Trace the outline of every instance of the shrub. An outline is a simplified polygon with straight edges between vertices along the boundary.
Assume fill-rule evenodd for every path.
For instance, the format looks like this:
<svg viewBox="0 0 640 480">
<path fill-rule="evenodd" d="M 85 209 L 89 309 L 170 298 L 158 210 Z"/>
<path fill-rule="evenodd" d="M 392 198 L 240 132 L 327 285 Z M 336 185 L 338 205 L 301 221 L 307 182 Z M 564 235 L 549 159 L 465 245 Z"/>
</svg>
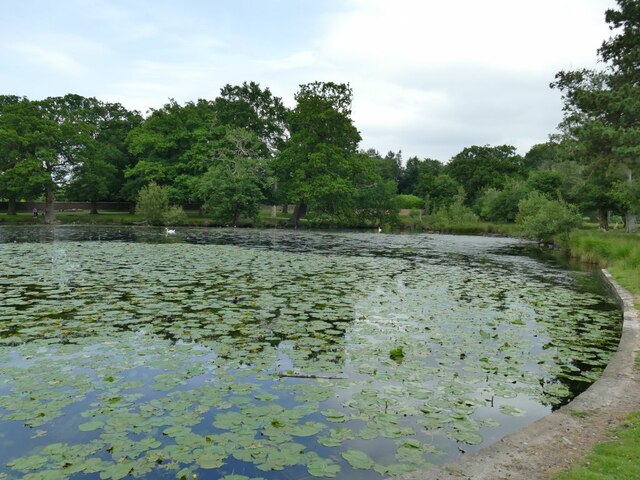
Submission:
<svg viewBox="0 0 640 480">
<path fill-rule="evenodd" d="M 463 204 L 464 196 L 461 191 L 455 198 L 454 202 L 447 206 L 435 210 L 433 214 L 428 217 L 428 223 L 434 230 L 443 231 L 448 231 L 454 228 L 462 225 L 477 224 L 478 218 L 469 207 Z"/>
<path fill-rule="evenodd" d="M 484 190 L 478 200 L 479 208 L 481 217 L 496 222 L 513 222 L 517 216 L 519 203 L 530 191 L 528 186 L 522 181 L 512 179 L 508 179 L 505 183 L 502 190 L 498 190 L 491 188 Z"/>
<path fill-rule="evenodd" d="M 398 194 L 392 199 L 392 204 L 395 209 L 420 209 L 424 208 L 425 203 L 423 199 L 417 196 L 408 194 Z"/>
<path fill-rule="evenodd" d="M 186 220 L 187 216 L 182 206 L 172 206 L 162 215 L 163 223 L 166 225 L 179 225 L 183 224 Z"/>
<path fill-rule="evenodd" d="M 153 182 L 139 191 L 136 207 L 136 213 L 142 216 L 146 222 L 152 225 L 162 225 L 164 222 L 164 216 L 169 209 L 169 199 L 166 187 L 162 187 Z"/>
<path fill-rule="evenodd" d="M 576 207 L 561 200 L 551 200 L 541 193 L 534 191 L 519 202 L 516 221 L 521 227 L 524 235 L 545 242 L 552 243 L 555 236 L 560 235 L 562 241 L 566 243 L 572 230 L 581 226 L 582 219 Z"/>
</svg>

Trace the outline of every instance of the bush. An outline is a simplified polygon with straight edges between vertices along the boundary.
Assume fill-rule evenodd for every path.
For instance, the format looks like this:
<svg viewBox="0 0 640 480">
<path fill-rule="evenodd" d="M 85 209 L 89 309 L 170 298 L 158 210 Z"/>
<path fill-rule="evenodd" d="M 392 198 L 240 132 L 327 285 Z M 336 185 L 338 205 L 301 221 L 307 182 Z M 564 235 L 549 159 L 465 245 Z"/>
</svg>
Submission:
<svg viewBox="0 0 640 480">
<path fill-rule="evenodd" d="M 142 216 L 146 222 L 152 225 L 162 225 L 164 222 L 164 217 L 169 209 L 169 199 L 166 187 L 162 187 L 153 182 L 139 191 L 136 207 L 136 213 Z"/>
<path fill-rule="evenodd" d="M 187 216 L 184 210 L 181 206 L 172 206 L 162 215 L 163 223 L 166 225 L 179 225 L 183 224 L 186 220 Z"/>
<path fill-rule="evenodd" d="M 457 198 L 455 202 L 448 206 L 437 209 L 433 214 L 428 217 L 428 222 L 433 229 L 440 231 L 448 231 L 453 227 L 478 223 L 478 218 L 469 207 L 463 205 L 462 198 Z"/>
<path fill-rule="evenodd" d="M 425 203 L 423 199 L 417 196 L 408 194 L 398 194 L 392 199 L 392 204 L 395 209 L 420 209 L 424 208 Z"/>
<path fill-rule="evenodd" d="M 572 230 L 581 226 L 582 219 L 576 207 L 561 200 L 551 200 L 541 193 L 534 191 L 519 202 L 516 222 L 520 225 L 525 236 L 545 242 L 552 243 L 555 236 L 560 235 L 562 241 L 566 243 Z"/>
<path fill-rule="evenodd" d="M 526 197 L 530 190 L 526 184 L 518 180 L 508 179 L 505 183 L 502 190 L 490 188 L 483 191 L 478 200 L 479 208 L 481 217 L 494 222 L 514 222 L 518 212 L 519 201 Z"/>
</svg>

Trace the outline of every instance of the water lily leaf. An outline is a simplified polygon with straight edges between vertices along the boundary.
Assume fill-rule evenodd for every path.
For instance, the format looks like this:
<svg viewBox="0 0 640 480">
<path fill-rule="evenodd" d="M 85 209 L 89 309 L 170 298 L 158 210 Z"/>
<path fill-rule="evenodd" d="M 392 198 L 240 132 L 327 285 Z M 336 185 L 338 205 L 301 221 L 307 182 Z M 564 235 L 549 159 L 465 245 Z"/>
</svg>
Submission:
<svg viewBox="0 0 640 480">
<path fill-rule="evenodd" d="M 31 455 L 10 461 L 7 465 L 13 469 L 22 472 L 26 472 L 39 469 L 45 466 L 49 461 L 48 457 L 41 455 Z"/>
<path fill-rule="evenodd" d="M 323 424 L 318 422 L 307 422 L 305 423 L 296 425 L 290 428 L 288 432 L 290 435 L 302 437 L 307 437 L 315 435 L 327 427 Z"/>
<path fill-rule="evenodd" d="M 355 469 L 371 469 L 376 463 L 364 452 L 358 450 L 350 449 L 341 453 L 342 457 Z"/>
<path fill-rule="evenodd" d="M 226 459 L 226 454 L 206 453 L 201 455 L 196 458 L 196 462 L 201 468 L 208 469 L 213 469 L 221 467 L 224 463 L 225 457 Z"/>
<path fill-rule="evenodd" d="M 345 413 L 339 410 L 335 409 L 328 409 L 321 412 L 325 417 L 328 421 L 332 422 L 337 423 L 345 422 L 347 419 Z"/>
<path fill-rule="evenodd" d="M 327 447 L 336 447 L 342 444 L 344 441 L 353 439 L 354 435 L 350 429 L 345 427 L 339 427 L 330 430 L 328 436 L 318 438 L 318 443 Z"/>
<path fill-rule="evenodd" d="M 319 458 L 307 464 L 307 469 L 310 475 L 317 477 L 332 478 L 336 476 L 341 470 L 340 466 L 336 464 L 330 460 L 326 459 Z"/>
<path fill-rule="evenodd" d="M 526 412 L 523 410 L 519 408 L 507 405 L 501 405 L 500 410 L 503 414 L 507 415 L 516 416 L 523 416 Z"/>
<path fill-rule="evenodd" d="M 80 431 L 87 432 L 96 430 L 104 427 L 104 422 L 103 422 L 99 420 L 94 420 L 92 421 L 86 422 L 79 425 L 78 428 Z"/>
</svg>

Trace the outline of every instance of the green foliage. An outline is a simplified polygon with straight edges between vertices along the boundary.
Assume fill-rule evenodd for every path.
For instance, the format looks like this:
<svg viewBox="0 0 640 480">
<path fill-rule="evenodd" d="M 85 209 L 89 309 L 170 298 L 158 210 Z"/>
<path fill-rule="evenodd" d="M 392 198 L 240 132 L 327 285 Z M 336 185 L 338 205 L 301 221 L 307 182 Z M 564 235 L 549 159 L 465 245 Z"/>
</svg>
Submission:
<svg viewBox="0 0 640 480">
<path fill-rule="evenodd" d="M 640 296 L 640 277 L 637 273 L 640 269 L 640 235 L 636 234 L 617 232 L 587 231 L 580 230 L 572 232 L 569 242 L 571 256 L 583 262 L 597 264 L 603 267 L 607 267 L 621 285 L 635 294 Z"/>
<path fill-rule="evenodd" d="M 598 445 L 590 455 L 567 471 L 556 475 L 554 480 L 630 480 L 640 478 L 640 464 L 637 460 L 640 453 L 640 413 L 635 413 L 630 415 L 619 428 L 614 431 L 615 440 Z"/>
<path fill-rule="evenodd" d="M 424 200 L 416 195 L 408 194 L 398 194 L 393 197 L 392 204 L 395 209 L 420 209 L 424 208 L 425 204 Z"/>
<path fill-rule="evenodd" d="M 562 239 L 566 241 L 570 232 L 582 224 L 581 216 L 575 207 L 561 200 L 552 200 L 538 192 L 531 192 L 528 196 L 520 201 L 518 205 L 518 213 L 516 221 L 521 227 L 523 232 L 526 236 L 546 242 L 552 242 L 555 235 L 560 235 Z"/>
<path fill-rule="evenodd" d="M 397 210 L 393 205 L 394 196 L 397 188 L 395 182 L 388 180 L 376 179 L 371 184 L 360 187 L 357 191 L 355 201 L 357 208 L 357 213 L 362 223 L 372 222 L 375 226 L 389 223 L 394 223 L 397 219 Z"/>
<path fill-rule="evenodd" d="M 238 157 L 234 159 L 221 161 L 210 169 L 202 176 L 197 194 L 204 202 L 204 210 L 217 222 L 227 224 L 238 225 L 241 216 L 256 218 L 263 200 L 262 187 L 265 179 L 262 174 L 260 163 L 248 158 Z"/>
<path fill-rule="evenodd" d="M 620 192 L 621 179 L 633 184 L 633 178 L 640 170 L 640 149 L 638 139 L 640 135 L 640 85 L 637 64 L 639 38 L 637 32 L 640 25 L 640 16 L 635 2 L 619 0 L 617 9 L 607 9 L 606 21 L 616 34 L 605 41 L 598 53 L 607 70 L 590 70 L 562 71 L 558 73 L 552 86 L 559 89 L 563 94 L 565 116 L 561 126 L 566 137 L 576 144 L 576 159 L 584 165 L 584 188 L 579 197 L 598 210 L 601 228 L 608 229 L 608 211 L 624 212 L 628 218 L 638 211 L 629 201 L 625 192 Z"/>
<path fill-rule="evenodd" d="M 241 216 L 254 219 L 258 216 L 261 204 L 265 198 L 262 192 L 272 184 L 270 170 L 266 160 L 260 157 L 264 146 L 255 134 L 241 128 L 227 129 L 224 137 L 215 153 L 214 163 L 198 181 L 195 190 L 195 196 L 204 202 L 205 211 L 218 223 L 238 225 Z"/>
<path fill-rule="evenodd" d="M 402 171 L 399 179 L 398 186 L 400 193 L 405 194 L 417 194 L 416 189 L 423 175 L 428 174 L 435 177 L 441 174 L 443 170 L 443 165 L 438 160 L 428 159 L 421 160 L 416 157 L 412 157 L 407 160 L 405 168 Z"/>
<path fill-rule="evenodd" d="M 490 188 L 482 192 L 478 200 L 480 208 L 480 216 L 488 220 L 498 222 L 514 222 L 518 213 L 518 203 L 530 192 L 527 184 L 520 180 L 508 179 L 501 190 Z"/>
<path fill-rule="evenodd" d="M 211 166 L 214 153 L 227 130 L 217 122 L 212 103 L 202 99 L 195 102 L 188 102 L 183 106 L 172 100 L 160 109 L 153 109 L 151 115 L 137 128 L 130 132 L 127 141 L 129 150 L 137 159 L 137 163 L 126 171 L 127 182 L 135 184 L 154 182 L 160 185 L 173 187 L 170 193 L 170 201 L 178 203 L 186 202 L 192 199 L 194 182 L 185 181 L 175 182 L 183 176 L 192 177 L 203 174 Z M 125 185 L 125 191 L 131 190 Z"/>
<path fill-rule="evenodd" d="M 421 175 L 415 190 L 417 194 L 426 199 L 427 209 L 432 211 L 452 204 L 456 199 L 456 197 L 461 188 L 460 184 L 450 176 L 446 174 L 440 174 L 435 176 L 430 173 L 426 173 Z"/>
<path fill-rule="evenodd" d="M 281 98 L 274 96 L 268 88 L 263 89 L 255 82 L 243 82 L 243 84 L 234 86 L 227 84 L 221 89 L 220 96 L 216 98 L 213 105 L 218 121 L 223 124 L 231 127 L 245 129 L 256 135 L 262 143 L 261 154 L 265 156 L 276 152 L 283 146 L 286 128 L 285 123 L 287 111 L 282 102 Z"/>
<path fill-rule="evenodd" d="M 473 205 L 482 190 L 488 188 L 500 188 L 504 183 L 507 177 L 522 173 L 522 158 L 515 153 L 515 147 L 507 145 L 493 147 L 487 146 L 474 146 L 466 148 L 452 158 L 445 168 L 446 173 L 455 179 L 464 189 L 467 195 L 465 204 Z"/>
<path fill-rule="evenodd" d="M 350 118 L 352 91 L 348 85 L 342 84 L 316 82 L 300 86 L 300 91 L 296 94 L 297 106 L 290 114 L 288 121 L 290 137 L 274 162 L 274 169 L 278 179 L 278 187 L 284 197 L 298 205 L 293 221 L 297 223 L 300 218 L 307 211 L 339 217 L 353 216 L 355 209 L 354 197 L 357 191 L 356 179 L 360 163 L 357 159 L 356 150 L 361 137 Z"/>
<path fill-rule="evenodd" d="M 145 221 L 152 225 L 160 225 L 164 224 L 165 215 L 169 212 L 169 197 L 166 187 L 162 187 L 153 182 L 141 189 L 138 195 L 138 199 L 136 205 L 136 213 L 144 218 Z"/>
<path fill-rule="evenodd" d="M 479 220 L 476 214 L 469 207 L 464 204 L 464 192 L 461 188 L 451 204 L 434 210 L 434 212 L 425 219 L 430 228 L 437 231 L 450 231 L 455 229 L 460 226 L 467 226 L 477 224 Z"/>
<path fill-rule="evenodd" d="M 551 198 L 557 196 L 558 192 L 562 190 L 563 181 L 562 176 L 558 171 L 548 170 L 534 170 L 530 172 L 526 182 L 527 187 L 531 190 L 535 190 Z M 572 173 L 575 175 L 575 171 Z"/>
<path fill-rule="evenodd" d="M 171 206 L 166 210 L 162 216 L 163 224 L 171 226 L 174 225 L 181 225 L 185 223 L 187 219 L 187 215 L 182 206 Z"/>
<path fill-rule="evenodd" d="M 397 347 L 390 350 L 389 355 L 390 359 L 391 359 L 397 362 L 401 362 L 404 358 L 404 354 L 403 347 L 399 346 L 401 347 Z"/>
</svg>

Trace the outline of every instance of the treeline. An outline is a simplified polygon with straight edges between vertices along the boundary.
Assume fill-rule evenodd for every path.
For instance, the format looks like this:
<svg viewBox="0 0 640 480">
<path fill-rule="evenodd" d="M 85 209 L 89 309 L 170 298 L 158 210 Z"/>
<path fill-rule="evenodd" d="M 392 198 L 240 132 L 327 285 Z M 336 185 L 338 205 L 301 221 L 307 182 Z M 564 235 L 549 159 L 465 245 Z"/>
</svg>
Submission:
<svg viewBox="0 0 640 480">
<path fill-rule="evenodd" d="M 338 225 L 376 225 L 392 222 L 397 208 L 423 209 L 434 218 L 484 219 L 496 222 L 508 222 L 547 210 L 537 221 L 541 226 L 563 216 L 570 225 L 578 208 L 582 215 L 597 214 L 601 227 L 606 229 L 612 214 L 619 215 L 632 231 L 640 202 L 638 175 L 640 152 L 640 35 L 640 11 L 633 2 L 619 0 L 620 10 L 607 11 L 606 21 L 621 32 L 603 44 L 598 53 L 607 66 L 607 71 L 560 72 L 552 86 L 563 92 L 565 115 L 560 134 L 520 156 L 512 145 L 467 147 L 444 163 L 435 159 L 411 157 L 404 163 L 399 152 L 381 153 L 360 148 L 361 136 L 351 118 L 352 90 L 348 84 L 317 82 L 301 85 L 295 96 L 295 107 L 289 109 L 268 89 L 254 82 L 225 86 L 214 100 L 201 99 L 181 105 L 172 100 L 160 109 L 151 109 L 146 117 L 121 105 L 72 94 L 40 100 L 8 95 L 0 96 L 0 198 L 9 200 L 9 213 L 15 213 L 15 201 L 42 198 L 50 205 L 56 198 L 79 201 L 138 201 L 141 190 L 159 188 L 169 204 L 202 203 L 207 214 L 220 222 L 236 223 L 239 217 L 255 217 L 263 203 L 295 206 L 291 221 Z M 54 221 L 54 208 L 47 208 L 47 221 Z"/>
</svg>

